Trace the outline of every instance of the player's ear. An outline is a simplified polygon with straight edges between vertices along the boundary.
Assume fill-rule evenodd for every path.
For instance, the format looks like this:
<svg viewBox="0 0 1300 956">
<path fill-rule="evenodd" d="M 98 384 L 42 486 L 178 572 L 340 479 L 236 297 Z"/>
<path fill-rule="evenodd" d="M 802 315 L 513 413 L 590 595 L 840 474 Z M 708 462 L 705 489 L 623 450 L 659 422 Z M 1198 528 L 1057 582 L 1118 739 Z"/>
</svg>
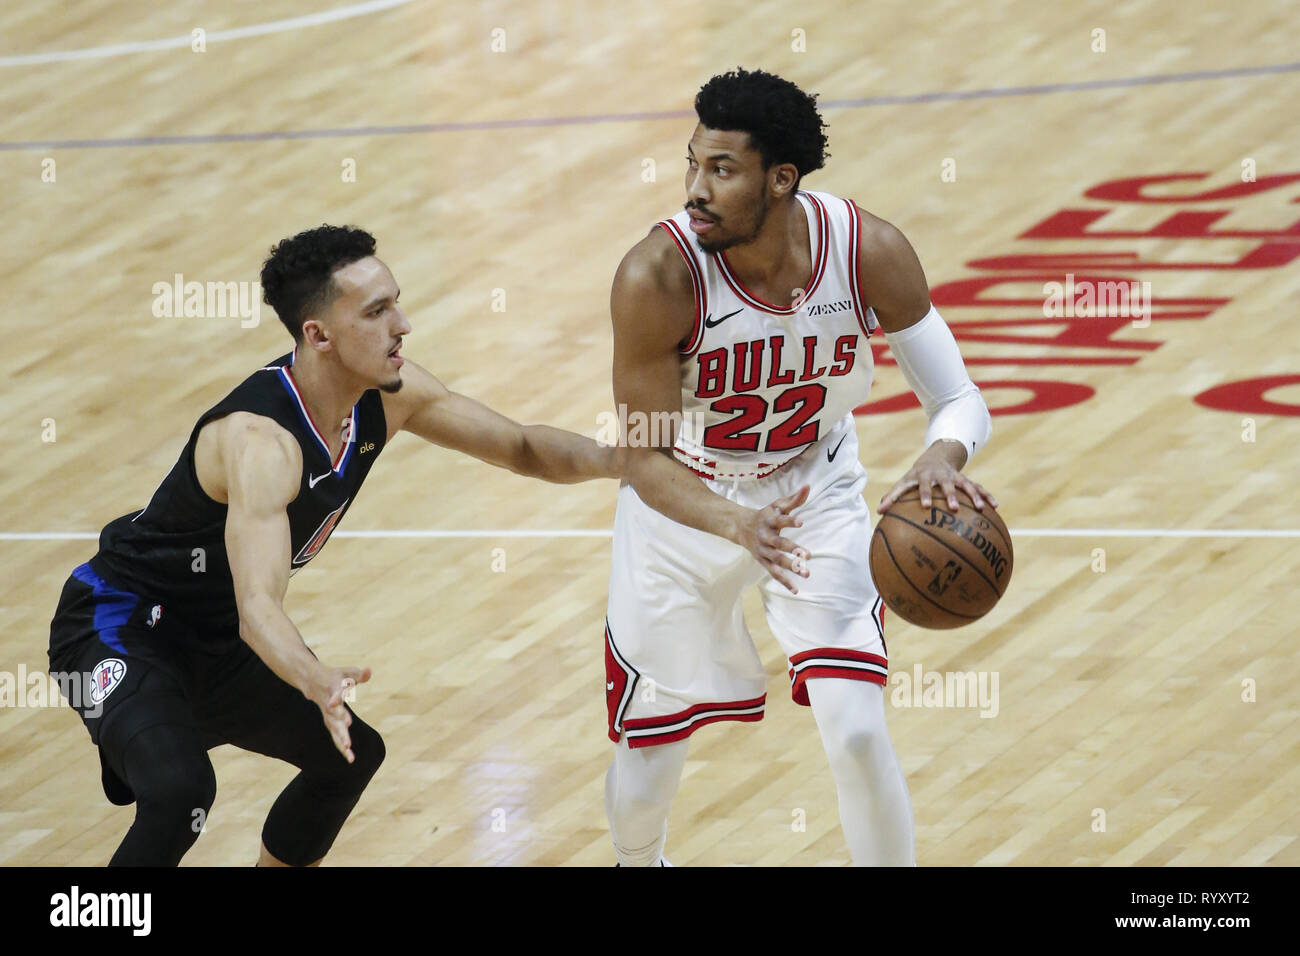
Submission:
<svg viewBox="0 0 1300 956">
<path fill-rule="evenodd" d="M 768 171 L 768 184 L 775 197 L 781 198 L 795 191 L 799 176 L 797 167 L 790 163 L 774 164 Z"/>
<path fill-rule="evenodd" d="M 319 351 L 329 351 L 333 346 L 328 332 L 320 321 L 314 317 L 309 317 L 303 321 L 302 329 L 303 345 L 309 348 Z"/>
</svg>

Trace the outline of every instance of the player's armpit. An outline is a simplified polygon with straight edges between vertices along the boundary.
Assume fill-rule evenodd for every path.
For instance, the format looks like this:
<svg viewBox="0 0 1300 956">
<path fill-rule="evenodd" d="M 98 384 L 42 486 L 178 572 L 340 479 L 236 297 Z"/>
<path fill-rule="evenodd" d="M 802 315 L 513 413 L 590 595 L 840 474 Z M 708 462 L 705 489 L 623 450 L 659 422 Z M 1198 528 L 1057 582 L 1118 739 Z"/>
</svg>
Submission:
<svg viewBox="0 0 1300 956">
<path fill-rule="evenodd" d="M 425 369 L 408 361 L 401 401 L 407 405 L 399 419 L 400 427 L 430 442 L 462 452 L 515 473 L 554 482 L 568 483 L 603 477 L 619 477 L 621 470 L 618 451 L 575 433 L 545 425 L 523 425 L 466 396 L 449 390 Z"/>
</svg>

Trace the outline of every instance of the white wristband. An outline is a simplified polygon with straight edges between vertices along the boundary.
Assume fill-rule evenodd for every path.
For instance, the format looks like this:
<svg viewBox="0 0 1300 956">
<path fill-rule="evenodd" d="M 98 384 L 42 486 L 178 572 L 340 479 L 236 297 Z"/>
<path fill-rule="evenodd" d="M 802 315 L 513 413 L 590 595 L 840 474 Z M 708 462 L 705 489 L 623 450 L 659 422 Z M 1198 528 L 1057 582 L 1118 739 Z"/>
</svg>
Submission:
<svg viewBox="0 0 1300 956">
<path fill-rule="evenodd" d="M 926 448 L 939 439 L 949 439 L 961 442 L 967 451 L 967 463 L 991 436 L 991 418 L 980 391 L 969 377 L 955 339 L 944 321 L 933 305 L 921 321 L 898 332 L 885 332 L 886 340 L 909 386 L 917 396 L 929 419 L 925 440 Z"/>
</svg>

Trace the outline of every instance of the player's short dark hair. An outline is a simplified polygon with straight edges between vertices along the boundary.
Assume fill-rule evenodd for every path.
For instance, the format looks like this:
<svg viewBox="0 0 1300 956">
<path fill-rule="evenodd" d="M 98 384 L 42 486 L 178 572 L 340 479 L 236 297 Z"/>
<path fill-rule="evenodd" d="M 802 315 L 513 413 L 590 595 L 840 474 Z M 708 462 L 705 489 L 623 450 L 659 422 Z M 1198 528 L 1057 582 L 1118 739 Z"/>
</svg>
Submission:
<svg viewBox="0 0 1300 956">
<path fill-rule="evenodd" d="M 328 304 L 335 292 L 331 278 L 334 270 L 375 254 L 375 238 L 365 230 L 324 224 L 283 240 L 272 249 L 261 270 L 261 283 L 264 301 L 273 308 L 296 342 L 301 342 L 303 322 L 312 312 Z"/>
<path fill-rule="evenodd" d="M 695 109 L 701 123 L 710 129 L 747 132 L 753 147 L 761 154 L 764 168 L 769 169 L 773 164 L 790 163 L 796 166 L 800 177 L 823 167 L 828 156 L 825 126 L 816 104 L 816 94 L 806 94 L 792 82 L 761 70 L 749 71 L 739 67 L 734 71 L 713 76 L 699 91 L 695 100 Z"/>
</svg>

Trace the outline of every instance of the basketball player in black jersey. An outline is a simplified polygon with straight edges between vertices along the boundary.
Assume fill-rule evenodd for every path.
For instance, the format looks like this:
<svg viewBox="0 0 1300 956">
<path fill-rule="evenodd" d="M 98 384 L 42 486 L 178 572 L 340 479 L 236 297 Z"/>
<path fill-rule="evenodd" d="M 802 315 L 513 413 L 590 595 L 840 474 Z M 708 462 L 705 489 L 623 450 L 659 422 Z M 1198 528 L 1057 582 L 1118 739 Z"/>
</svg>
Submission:
<svg viewBox="0 0 1300 956">
<path fill-rule="evenodd" d="M 316 658 L 282 607 L 289 576 L 317 554 L 353 500 L 376 458 L 399 429 L 525 475 L 563 483 L 617 475 L 616 451 L 581 436 L 545 426 L 523 426 L 445 388 L 433 375 L 398 354 L 410 326 L 397 303 L 399 288 L 367 232 L 325 225 L 280 242 L 261 270 L 264 295 L 295 339 L 295 349 L 260 369 L 199 418 L 180 457 L 143 511 L 117 519 L 103 529 L 98 553 L 71 573 L 51 624 L 50 672 L 83 675 L 86 691 L 77 707 L 100 754 L 104 792 L 117 805 L 136 803 L 136 816 L 110 865 L 176 865 L 197 838 L 215 796 L 215 776 L 206 751 L 222 743 L 285 760 L 301 771 L 276 800 L 263 827 L 260 865 L 312 865 L 322 860 L 385 754 L 381 737 L 344 704 L 346 689 L 371 677 L 364 666 L 329 667 Z"/>
</svg>

